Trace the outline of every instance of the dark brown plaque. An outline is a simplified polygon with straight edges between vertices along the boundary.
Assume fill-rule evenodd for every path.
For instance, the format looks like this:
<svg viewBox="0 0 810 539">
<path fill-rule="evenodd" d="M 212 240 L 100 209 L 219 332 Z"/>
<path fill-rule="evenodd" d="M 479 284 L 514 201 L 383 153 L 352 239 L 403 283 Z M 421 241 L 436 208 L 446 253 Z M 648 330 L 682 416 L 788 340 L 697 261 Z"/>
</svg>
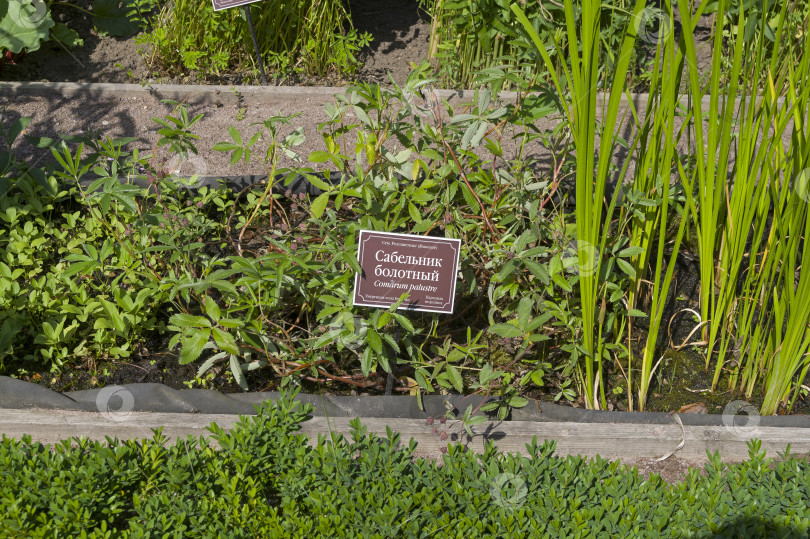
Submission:
<svg viewBox="0 0 810 539">
<path fill-rule="evenodd" d="M 258 0 L 212 0 L 214 9 L 215 11 L 222 10 L 243 5 L 260 1 Z"/>
<path fill-rule="evenodd" d="M 356 275 L 353 305 L 388 308 L 398 300 L 403 293 L 409 292 L 409 296 L 399 309 L 446 313 L 453 313 L 455 289 L 460 251 L 460 240 L 416 235 L 361 230 L 359 235 L 358 258 L 362 273 Z"/>
</svg>

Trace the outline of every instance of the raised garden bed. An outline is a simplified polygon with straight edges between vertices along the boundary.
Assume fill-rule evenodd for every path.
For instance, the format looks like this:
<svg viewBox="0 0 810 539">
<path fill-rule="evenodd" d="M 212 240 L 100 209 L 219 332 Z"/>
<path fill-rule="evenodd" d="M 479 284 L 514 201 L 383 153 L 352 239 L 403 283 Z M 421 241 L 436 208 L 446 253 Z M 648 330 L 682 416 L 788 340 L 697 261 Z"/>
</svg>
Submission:
<svg viewBox="0 0 810 539">
<path fill-rule="evenodd" d="M 555 535 L 807 535 L 807 462 L 786 454 L 810 452 L 807 373 L 810 368 L 809 249 L 810 157 L 807 152 L 810 66 L 810 35 L 798 9 L 751 15 L 751 25 L 728 26 L 739 14 L 717 15 L 728 31 L 709 55 L 702 49 L 707 3 L 688 21 L 671 11 L 638 11 L 617 38 L 598 10 L 556 14 L 578 32 L 583 54 L 544 28 L 533 5 L 516 3 L 501 10 L 522 50 L 508 69 L 489 69 L 476 92 L 444 96 L 431 89 L 455 76 L 424 64 L 406 76 L 401 63 L 426 36 L 416 23 L 398 54 L 380 38 L 358 79 L 377 82 L 393 70 L 393 85 L 358 84 L 345 92 L 263 92 L 254 88 L 203 88 L 191 100 L 158 101 L 179 88 L 149 88 L 149 75 L 127 74 L 144 88 L 71 88 L 4 87 L 0 156 L 0 487 L 1 527 L 16 533 L 146 533 L 277 535 L 525 535 L 539 531 Z M 460 239 L 456 308 L 451 315 L 353 307 L 350 298 L 361 228 Z M 394 35 L 395 9 L 380 15 L 351 3 L 356 28 Z M 113 44 L 105 37 L 74 59 L 81 66 L 99 61 L 101 81 L 122 75 L 101 65 Z M 618 96 L 640 79 L 650 88 L 643 112 Z M 487 47 L 458 36 L 458 55 L 466 70 L 471 49 L 486 55 L 504 44 Z M 303 388 L 313 408 L 295 410 L 288 388 Z M 249 82 L 256 72 L 240 67 L 217 82 Z M 603 460 L 553 456 L 554 445 L 564 454 L 619 458 L 636 470 Z M 333 84 L 350 80 L 334 71 L 324 77 L 289 81 Z M 261 403 L 256 416 L 237 425 L 235 415 Z M 71 436 L 120 437 L 103 446 Z M 404 2 L 407 23 L 417 22 L 416 3 Z M 650 67 L 644 55 L 654 43 L 664 45 Z M 753 96 L 753 101 L 722 100 L 723 93 Z M 100 0 L 86 14 L 98 25 Z M 663 25 L 631 24 L 651 15 Z M 564 74 L 559 61 L 583 62 Z M 512 96 L 497 93 L 505 84 L 519 88 Z M 151 431 L 160 425 L 176 446 Z M 383 65 L 384 56 L 398 58 L 399 67 Z M 547 71 L 525 70 L 527 58 Z M 183 75 L 179 82 L 212 81 Z"/>
<path fill-rule="evenodd" d="M 386 355 L 398 345 L 389 332 L 393 319 L 414 335 L 424 335 L 432 323 L 446 328 L 444 338 L 425 339 L 429 354 L 406 338 L 411 356 L 395 371 L 395 392 L 463 391 L 500 394 L 502 415 L 532 398 L 594 406 L 593 396 L 579 394 L 590 384 L 582 384 L 579 360 L 583 352 L 572 346 L 583 329 L 576 311 L 583 302 L 576 291 L 585 276 L 576 255 L 576 239 L 562 199 L 576 209 L 578 192 L 567 188 L 581 168 L 573 157 L 577 150 L 560 122 L 562 114 L 549 90 L 529 96 L 524 90 L 500 103 L 485 90 L 439 105 L 425 84 L 426 70 L 376 96 L 374 88 L 361 85 L 337 100 L 342 111 L 318 127 L 313 101 L 291 105 L 302 95 L 273 95 L 285 116 L 302 108 L 310 115 L 294 120 L 303 124 L 307 142 L 302 144 L 298 134 L 286 140 L 278 161 L 260 158 L 266 145 L 248 164 L 243 146 L 257 128 L 247 122 L 267 119 L 266 108 L 252 100 L 258 93 L 251 90 L 249 99 L 236 90 L 219 98 L 206 98 L 202 104 L 213 117 L 223 107 L 242 133 L 241 138 L 225 129 L 225 123 L 208 124 L 201 142 L 189 135 L 207 119 L 198 120 L 196 105 L 158 104 L 154 95 L 117 95 L 108 107 L 98 94 L 84 98 L 98 100 L 97 107 L 63 96 L 75 110 L 47 119 L 57 127 L 39 128 L 46 121 L 42 116 L 29 125 L 22 119 L 46 103 L 58 114 L 53 96 L 21 96 L 24 86 L 2 104 L 12 105 L 4 120 L 15 132 L 36 137 L 11 143 L 18 160 L 10 163 L 8 181 L 44 156 L 52 161 L 42 171 L 18 181 L 32 181 L 40 187 L 15 185 L 39 213 L 27 189 L 44 189 L 35 195 L 63 209 L 93 215 L 84 243 L 64 235 L 75 213 L 56 230 L 37 219 L 37 235 L 54 245 L 62 258 L 49 260 L 33 273 L 51 271 L 81 278 L 69 286 L 88 287 L 103 295 L 104 301 L 61 306 L 79 322 L 71 323 L 51 305 L 35 315 L 45 330 L 11 346 L 17 376 L 62 390 L 136 381 L 164 382 L 174 387 L 205 386 L 230 391 L 239 389 L 276 389 L 292 380 L 311 388 L 325 388 L 331 392 L 375 393 L 384 390 Z M 229 336 L 219 343 L 211 339 L 212 352 L 196 350 L 194 331 L 209 331 L 198 317 L 220 316 L 243 309 L 199 277 L 212 269 L 205 265 L 217 257 L 233 256 L 227 264 L 280 264 L 283 257 L 261 258 L 273 252 L 295 260 L 294 267 L 344 250 L 338 268 L 324 266 L 317 271 L 334 271 L 334 277 L 350 274 L 353 226 L 380 226 L 379 209 L 390 203 L 400 206 L 396 230 L 463 236 L 469 258 L 462 263 L 460 311 L 445 322 L 419 315 L 413 332 L 391 312 L 386 317 L 349 311 L 349 318 L 376 324 L 371 333 L 382 340 L 374 359 L 363 356 L 359 364 L 345 341 L 358 336 L 366 348 L 378 342 L 356 331 L 347 317 L 336 320 L 323 296 L 340 302 L 343 295 L 321 288 L 315 298 L 302 297 L 288 305 L 291 309 L 257 333 L 260 341 L 240 341 L 255 353 L 267 345 L 261 338 L 286 336 L 288 350 L 263 351 L 265 358 L 228 361 L 222 343 L 232 350 L 228 325 L 217 328 Z M 618 331 L 627 296 L 616 295 L 631 280 L 639 286 L 676 269 L 670 289 L 653 303 L 664 307 L 654 318 L 667 321 L 666 331 L 656 327 L 646 356 L 656 352 L 655 380 L 648 365 L 643 376 L 648 379 L 646 409 L 670 412 L 692 405 L 705 412 L 720 412 L 736 393 L 706 392 L 717 381 L 703 364 L 699 349 L 669 350 L 690 339 L 698 322 L 690 320 L 704 291 L 698 289 L 699 241 L 686 235 L 679 258 L 660 262 L 651 270 L 641 267 L 636 248 L 654 252 L 654 241 L 627 249 L 621 231 L 607 233 L 609 266 L 614 274 L 601 282 L 615 291 L 601 301 L 609 332 Z M 313 190 L 303 199 L 280 188 L 266 198 L 261 197 L 267 183 L 228 192 L 176 190 L 178 176 L 203 172 L 256 174 L 259 163 L 268 178 L 280 167 L 293 174 L 302 171 L 287 152 L 294 146 L 315 170 L 343 168 L 343 177 L 358 184 Z M 175 282 L 153 282 L 154 290 L 173 291 L 160 301 L 175 301 L 182 289 L 203 293 L 182 307 L 151 304 L 148 317 L 122 316 L 120 311 L 132 308 L 131 301 L 103 293 L 103 284 L 126 284 L 130 292 L 145 284 L 121 265 L 126 242 L 146 241 L 144 262 L 156 277 L 155 263 Z M 146 192 L 107 183 L 108 195 L 68 191 L 75 176 L 82 176 L 84 188 L 91 181 L 84 177 L 98 161 L 79 174 L 71 174 L 69 165 L 55 165 L 50 150 L 58 148 L 58 142 L 44 138 L 65 130 L 75 152 L 78 132 L 84 131 L 85 159 L 104 159 L 101 174 L 111 174 L 113 161 L 128 177 L 139 176 Z M 600 375 L 610 392 L 601 398 L 601 407 L 615 410 L 634 407 L 623 381 L 629 380 L 618 354 Z M 189 226 L 202 226 L 200 235 L 183 239 L 209 261 L 203 264 L 161 260 L 151 253 L 180 248 L 176 242 Z M 659 203 L 617 186 L 603 175 L 608 200 L 613 192 L 623 193 L 617 211 L 630 212 Z M 110 136 L 138 135 L 121 147 L 125 152 L 136 146 L 145 157 L 140 159 L 121 154 L 115 145 L 90 131 L 99 124 Z M 619 148 L 605 159 L 618 168 L 627 162 L 630 176 L 635 173 L 636 156 Z M 264 136 L 291 134 L 296 126 L 279 117 L 265 126 Z M 806 393 L 795 380 L 796 393 L 781 411 L 802 412 L 807 403 Z M 636 355 L 647 334 L 644 320 L 636 320 L 631 348 Z M 112 266 L 90 268 L 92 253 L 108 252 Z M 166 330 L 171 324 L 182 338 L 181 356 Z M 155 116 L 164 123 L 162 133 L 146 127 L 145 118 Z M 616 131 L 639 135 L 629 115 Z M 660 231 L 663 243 L 671 245 L 677 231 L 671 226 Z M 29 295 L 52 303 L 54 291 L 30 291 Z M 25 213 L 11 214 L 6 207 L 5 221 L 15 227 Z M 546 289 L 527 303 L 518 294 L 539 294 L 531 285 L 542 283 Z M 373 184 L 372 198 L 356 189 L 370 179 Z M 151 235 L 174 229 L 174 239 L 164 234 L 156 245 Z M 333 336 L 333 342 L 323 341 L 318 335 L 347 332 L 353 335 Z M 788 121 L 781 136 L 788 141 L 795 126 Z M 113 221 L 105 222 L 109 202 L 116 206 Z M 304 271 L 299 277 L 313 283 L 322 278 Z M 384 134 L 375 114 L 390 118 Z M 651 308 L 649 296 L 640 295 L 638 307 Z M 105 245 L 101 229 L 113 234 L 116 241 Z M 677 151 L 690 151 L 687 140 L 672 145 Z M 759 407 L 758 397 L 749 389 L 745 398 Z M 226 278 L 217 280 L 224 290 L 236 286 Z M 325 359 L 320 356 L 323 346 L 334 346 Z M 538 267 L 522 260 L 527 256 L 541 262 Z M 479 194 L 493 207 L 483 211 Z M 320 361 L 331 362 L 333 371 L 319 367 Z M 74 371 L 63 366 L 77 366 L 81 360 L 86 368 Z M 16 267 L 8 266 L 10 275 L 19 280 Z M 637 277 L 640 271 L 650 271 L 648 280 Z M 200 145 L 201 155 L 191 150 L 190 143 Z M 446 191 L 436 190 L 436 177 Z M 452 202 L 438 201 L 446 193 Z M 628 259 L 638 267 L 627 270 Z M 44 356 L 46 369 L 37 367 Z M 528 330 L 527 322 L 541 324 Z M 258 300 L 251 309 L 266 305 Z M 157 194 L 164 184 L 169 192 Z M 334 238 L 330 226 L 340 230 Z M 459 102 L 470 102 L 463 111 Z M 299 270 L 285 266 L 285 273 Z"/>
</svg>

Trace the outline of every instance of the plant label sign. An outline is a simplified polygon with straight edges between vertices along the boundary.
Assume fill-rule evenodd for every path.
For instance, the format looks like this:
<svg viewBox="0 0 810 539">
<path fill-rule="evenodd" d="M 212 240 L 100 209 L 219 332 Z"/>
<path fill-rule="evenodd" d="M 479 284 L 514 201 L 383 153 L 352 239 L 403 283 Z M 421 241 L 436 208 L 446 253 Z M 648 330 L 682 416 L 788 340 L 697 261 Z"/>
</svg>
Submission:
<svg viewBox="0 0 810 539">
<path fill-rule="evenodd" d="M 252 3 L 259 1 L 260 0 L 212 0 L 214 9 L 216 11 L 244 5 Z"/>
<path fill-rule="evenodd" d="M 410 295 L 399 308 L 411 310 L 452 314 L 454 308 L 455 290 L 460 251 L 460 240 L 417 235 L 361 230 L 359 236 L 358 257 L 361 273 L 356 274 L 353 301 L 355 306 L 390 308 L 406 291 Z"/>
</svg>

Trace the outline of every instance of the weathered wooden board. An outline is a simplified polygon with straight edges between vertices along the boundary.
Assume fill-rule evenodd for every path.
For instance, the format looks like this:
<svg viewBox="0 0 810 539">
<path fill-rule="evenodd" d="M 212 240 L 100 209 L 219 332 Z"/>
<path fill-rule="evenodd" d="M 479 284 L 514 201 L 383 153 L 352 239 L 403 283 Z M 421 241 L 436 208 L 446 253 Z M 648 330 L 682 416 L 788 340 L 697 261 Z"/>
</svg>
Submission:
<svg viewBox="0 0 810 539">
<path fill-rule="evenodd" d="M 546 439 L 556 440 L 558 455 L 578 454 L 591 457 L 598 455 L 612 459 L 658 458 L 670 453 L 683 442 L 683 447 L 674 454 L 679 457 L 696 461 L 706 461 L 706 452 L 719 451 L 725 461 L 739 461 L 748 457 L 748 439 L 758 438 L 770 456 L 776 456 L 790 444 L 792 454 L 810 454 L 810 429 L 759 427 L 749 432 L 727 427 L 681 427 L 673 421 L 671 425 L 513 422 L 490 422 L 477 425 L 472 429 L 476 435 L 470 440 L 458 422 L 429 426 L 422 420 L 369 418 L 361 421 L 369 432 L 385 436 L 387 427 L 400 434 L 404 444 L 412 438 L 419 444 L 419 455 L 439 454 L 440 448 L 450 442 L 464 442 L 472 451 L 482 451 L 486 440 L 493 440 L 501 451 L 525 453 L 525 446 L 536 436 L 540 442 Z M 114 420 L 97 413 L 53 410 L 0 410 L 0 434 L 19 439 L 25 434 L 31 435 L 33 441 L 50 444 L 75 436 L 102 441 L 107 437 L 122 439 L 152 438 L 152 429 L 163 425 L 163 434 L 172 441 L 189 435 L 209 437 L 207 428 L 213 421 L 228 431 L 239 420 L 238 416 L 230 415 L 135 413 Z M 314 441 L 318 435 L 328 436 L 332 433 L 347 435 L 351 430 L 349 419 L 317 417 L 302 424 L 302 431 Z M 440 439 L 442 431 L 449 433 L 446 442 Z"/>
</svg>

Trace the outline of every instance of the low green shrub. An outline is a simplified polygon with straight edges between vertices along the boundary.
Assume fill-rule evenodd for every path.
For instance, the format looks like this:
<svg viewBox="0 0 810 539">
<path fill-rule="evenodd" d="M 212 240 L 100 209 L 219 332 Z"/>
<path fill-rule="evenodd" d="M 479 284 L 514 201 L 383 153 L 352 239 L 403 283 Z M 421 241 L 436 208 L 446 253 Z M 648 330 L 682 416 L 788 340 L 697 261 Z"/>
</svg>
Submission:
<svg viewBox="0 0 810 539">
<path fill-rule="evenodd" d="M 810 529 L 810 511 L 806 502 L 810 487 L 810 465 L 805 461 L 789 457 L 773 463 L 755 441 L 750 443 L 750 461 L 724 466 L 718 454 L 711 455 L 703 476 L 694 468 L 681 483 L 670 485 L 654 474 L 647 478 L 615 461 L 554 456 L 555 442 L 527 444 L 525 455 L 499 453 L 490 441 L 483 454 L 475 455 L 460 444 L 449 445 L 440 463 L 414 456 L 416 443 L 405 443 L 391 430 L 385 438 L 372 435 L 356 420 L 350 436 L 319 437 L 312 446 L 298 430 L 312 408 L 298 405 L 289 394 L 278 401 L 257 407 L 258 415 L 243 417 L 230 433 L 213 424 L 209 429 L 220 448 L 213 448 L 209 439 L 190 437 L 171 446 L 158 430 L 151 440 L 94 442 L 75 438 L 49 448 L 31 441 L 29 435 L 18 441 L 4 436 L 0 444 L 0 526 L 2 537 L 48 537 L 65 535 L 88 537 L 440 537 L 616 536 L 653 537 L 713 536 L 722 537 L 804 537 Z"/>
<path fill-rule="evenodd" d="M 170 301 L 171 279 L 181 272 L 204 274 L 210 257 L 199 238 L 214 242 L 222 229 L 216 207 L 227 207 L 228 190 L 213 191 L 205 188 L 192 195 L 154 157 L 124 148 L 135 139 L 128 138 L 103 140 L 91 133 L 58 141 L 36 138 L 36 144 L 50 145 L 56 162 L 44 167 L 34 167 L 14 155 L 10 148 L 31 119 L 25 117 L 7 125 L 0 121 L 0 278 L 0 373 L 42 369 L 55 370 L 85 359 L 129 357 L 135 343 L 141 343 L 167 324 L 161 312 Z M 166 128 L 162 140 L 176 152 L 197 151 L 180 126 L 173 130 Z M 147 190 L 120 181 L 124 177 L 146 177 L 151 183 Z M 75 181 L 91 171 L 101 178 L 84 190 Z M 182 126 L 194 123 L 183 112 L 174 118 Z"/>
</svg>

